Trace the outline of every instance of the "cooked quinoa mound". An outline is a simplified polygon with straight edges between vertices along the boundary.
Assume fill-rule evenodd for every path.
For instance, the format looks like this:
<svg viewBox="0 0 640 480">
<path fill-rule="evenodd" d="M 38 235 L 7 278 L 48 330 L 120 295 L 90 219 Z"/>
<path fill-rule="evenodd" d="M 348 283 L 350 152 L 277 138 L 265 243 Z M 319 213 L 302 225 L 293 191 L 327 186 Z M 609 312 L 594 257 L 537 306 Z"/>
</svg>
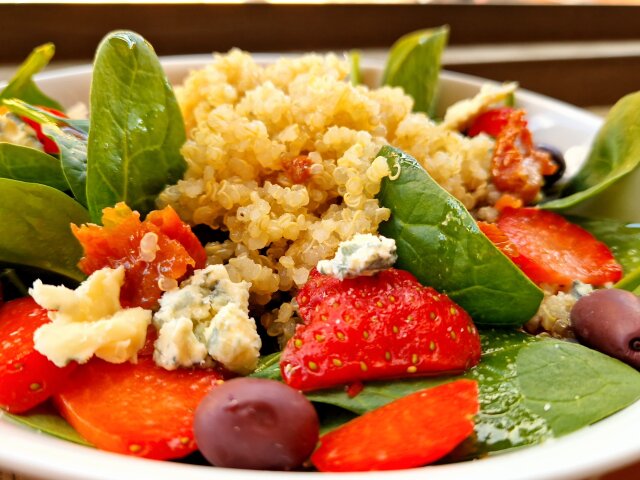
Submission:
<svg viewBox="0 0 640 480">
<path fill-rule="evenodd" d="M 442 186 L 463 202 L 468 209 L 480 208 L 490 202 L 489 169 L 493 142 L 486 135 L 468 139 L 445 125 L 437 125 L 421 113 L 412 113 L 413 100 L 399 88 L 352 86 L 348 81 L 348 65 L 334 56 L 307 55 L 296 59 L 286 58 L 267 66 L 258 65 L 249 54 L 234 49 L 226 55 L 215 55 L 212 65 L 192 73 L 176 91 L 185 121 L 188 139 L 181 152 L 189 165 L 183 180 L 167 188 L 159 197 L 160 206 L 171 204 L 185 221 L 227 231 L 230 239 L 206 245 L 210 264 L 225 264 L 232 281 L 250 281 L 253 305 L 265 305 L 282 292 L 293 293 L 306 282 L 310 270 L 321 260 L 332 257 L 340 243 L 358 233 L 376 233 L 379 224 L 390 217 L 389 210 L 380 206 L 376 198 L 382 179 L 391 175 L 384 158 L 375 156 L 382 146 L 389 143 L 413 155 Z M 261 320 L 270 335 L 286 339 L 292 335 L 295 325 L 295 307 L 286 302 L 277 309 L 263 314 Z"/>
</svg>

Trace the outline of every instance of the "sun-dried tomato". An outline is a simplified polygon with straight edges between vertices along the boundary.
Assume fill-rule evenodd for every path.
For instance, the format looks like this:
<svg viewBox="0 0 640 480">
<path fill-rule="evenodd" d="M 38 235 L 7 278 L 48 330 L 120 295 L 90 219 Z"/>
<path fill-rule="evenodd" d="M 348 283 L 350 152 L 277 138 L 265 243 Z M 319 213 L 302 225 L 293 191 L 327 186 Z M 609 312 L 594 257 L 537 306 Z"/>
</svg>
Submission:
<svg viewBox="0 0 640 480">
<path fill-rule="evenodd" d="M 312 162 L 308 155 L 303 154 L 297 156 L 292 159 L 286 160 L 283 161 L 283 169 L 286 175 L 290 178 L 293 183 L 300 184 L 305 183 L 311 175 L 310 169 Z"/>
<path fill-rule="evenodd" d="M 125 266 L 125 282 L 121 290 L 120 300 L 124 307 L 141 307 L 149 309 L 157 308 L 159 299 L 163 292 L 186 276 L 190 270 L 204 267 L 206 262 L 206 253 L 189 226 L 183 223 L 171 207 L 166 207 L 162 210 L 151 212 L 145 221 L 140 221 L 140 214 L 123 203 L 119 203 L 115 207 L 103 209 L 102 226 L 88 224 L 80 226 L 72 225 L 72 231 L 83 247 L 85 255 L 78 264 L 81 270 L 88 275 L 99 269 L 107 267 L 114 268 Z"/>
<path fill-rule="evenodd" d="M 509 116 L 507 124 L 496 138 L 496 142 L 492 162 L 491 172 L 493 184 L 503 192 L 507 192 L 520 199 L 526 204 L 531 204 L 537 197 L 544 183 L 544 176 L 553 174 L 559 168 L 552 160 L 548 153 L 534 148 L 531 132 L 528 128 L 524 110 L 514 110 Z"/>
</svg>

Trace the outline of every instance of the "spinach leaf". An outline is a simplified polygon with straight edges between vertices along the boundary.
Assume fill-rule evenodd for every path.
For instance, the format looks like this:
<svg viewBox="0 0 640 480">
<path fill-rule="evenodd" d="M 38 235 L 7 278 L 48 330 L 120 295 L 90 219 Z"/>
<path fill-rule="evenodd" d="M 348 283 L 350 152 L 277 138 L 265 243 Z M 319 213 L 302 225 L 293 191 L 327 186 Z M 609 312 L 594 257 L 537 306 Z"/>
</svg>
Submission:
<svg viewBox="0 0 640 480">
<path fill-rule="evenodd" d="M 631 404 L 640 399 L 640 373 L 621 362 L 577 344 L 551 339 L 543 339 L 518 332 L 489 330 L 482 333 L 483 356 L 480 364 L 461 377 L 440 377 L 368 383 L 357 397 L 351 398 L 341 388 L 308 393 L 309 400 L 341 407 L 359 415 L 414 392 L 460 378 L 470 378 L 479 382 L 481 412 L 476 416 L 475 435 L 463 443 L 449 459 L 454 460 L 476 457 L 483 454 L 539 443 L 551 437 L 566 434 L 593 423 Z"/>
<path fill-rule="evenodd" d="M 18 99 L 6 99 L 1 102 L 8 110 L 17 115 L 26 117 L 41 124 L 47 123 L 51 123 L 59 125 L 67 125 L 85 134 L 88 134 L 89 128 L 89 121 L 85 119 L 73 119 L 63 116 L 58 115 Z"/>
<path fill-rule="evenodd" d="M 256 369 L 251 376 L 259 378 L 269 379 L 276 380 L 281 380 L 279 363 L 281 354 L 279 351 L 275 353 L 271 354 L 260 358 Z"/>
<path fill-rule="evenodd" d="M 13 99 L 2 102 L 9 110 L 18 115 L 27 117 L 41 125 L 43 133 L 57 144 L 60 151 L 60 161 L 64 177 L 75 197 L 83 206 L 87 206 L 86 187 L 87 155 L 87 139 L 88 125 L 86 120 L 74 120 L 56 115 L 39 108 L 18 100 Z"/>
<path fill-rule="evenodd" d="M 426 112 L 431 117 L 435 112 L 437 91 L 439 78 L 441 57 L 447 42 L 449 30 L 448 25 L 437 28 L 417 31 L 404 36 L 395 42 L 390 51 L 382 81 L 384 85 L 397 86 L 402 87 L 407 94 L 414 98 L 414 111 Z"/>
<path fill-rule="evenodd" d="M 92 446 L 86 440 L 77 433 L 75 429 L 62 418 L 55 410 L 52 406 L 46 404 L 35 408 L 26 414 L 18 415 L 7 413 L 0 413 L 1 418 L 5 418 L 15 424 L 24 425 L 55 437 L 85 446 Z"/>
<path fill-rule="evenodd" d="M 91 112 L 88 146 L 87 201 L 91 217 L 96 222 L 100 222 L 102 209 L 121 201 L 144 214 L 154 208 L 156 195 L 169 183 L 175 183 L 181 178 L 186 165 L 179 151 L 186 139 L 183 121 L 175 96 L 152 47 L 138 34 L 131 32 L 115 32 L 108 35 L 101 43 L 97 51 L 91 88 L 90 108 Z"/>
<path fill-rule="evenodd" d="M 640 162 L 640 91 L 626 96 L 619 100 L 610 111 L 596 137 L 589 156 L 580 171 L 567 185 L 562 192 L 563 198 L 543 203 L 541 207 L 551 210 L 564 210 L 578 205 L 586 200 L 591 199 L 634 170 Z"/>
<path fill-rule="evenodd" d="M 49 63 L 55 52 L 55 48 L 53 44 L 49 43 L 40 46 L 33 50 L 27 59 L 22 63 L 14 76 L 0 94 L 0 100 L 6 99 L 17 98 L 36 105 L 40 105 L 60 110 L 64 109 L 60 104 L 43 93 L 32 80 L 32 76 L 38 73 Z"/>
<path fill-rule="evenodd" d="M 610 248 L 615 258 L 621 265 L 625 273 L 627 274 L 640 267 L 640 224 L 628 223 L 610 219 L 591 219 L 580 217 L 572 216 L 567 218 L 572 222 L 581 226 Z"/>
<path fill-rule="evenodd" d="M 87 139 L 83 133 L 68 127 L 60 127 L 53 123 L 46 123 L 42 124 L 42 132 L 57 144 L 60 151 L 60 161 L 64 175 L 77 201 L 85 207 L 87 204 L 86 183 L 87 169 Z"/>
<path fill-rule="evenodd" d="M 481 233 L 475 221 L 460 202 L 439 186 L 413 158 L 393 147 L 385 146 L 378 154 L 387 158 L 392 172 L 400 171 L 396 180 L 384 179 L 378 198 L 381 204 L 391 210 L 391 219 L 380 226 L 379 232 L 383 235 L 396 240 L 398 257 L 397 266 L 414 274 L 420 282 L 448 295 L 465 309 L 477 323 L 493 325 L 521 325 L 535 314 L 543 297 L 542 293 L 520 270 Z"/>
<path fill-rule="evenodd" d="M 30 266 L 62 275 L 73 280 L 82 281 L 85 276 L 76 266 L 82 255 L 82 249 L 70 230 L 70 223 L 85 223 L 89 221 L 88 213 L 82 206 L 63 193 L 48 186 L 7 179 L 0 179 L 0 223 L 3 235 L 0 236 L 0 263 L 5 263 Z"/>
<path fill-rule="evenodd" d="M 69 186 L 63 174 L 59 160 L 52 156 L 39 150 L 32 148 L 8 143 L 0 142 L 0 178 L 4 178 L 47 185 L 56 189 L 64 191 L 68 190 Z"/>
<path fill-rule="evenodd" d="M 357 50 L 351 50 L 348 53 L 349 68 L 350 66 L 349 76 L 351 84 L 355 86 L 359 85 L 363 83 L 362 73 L 360 68 L 360 64 L 361 52 Z"/>
</svg>

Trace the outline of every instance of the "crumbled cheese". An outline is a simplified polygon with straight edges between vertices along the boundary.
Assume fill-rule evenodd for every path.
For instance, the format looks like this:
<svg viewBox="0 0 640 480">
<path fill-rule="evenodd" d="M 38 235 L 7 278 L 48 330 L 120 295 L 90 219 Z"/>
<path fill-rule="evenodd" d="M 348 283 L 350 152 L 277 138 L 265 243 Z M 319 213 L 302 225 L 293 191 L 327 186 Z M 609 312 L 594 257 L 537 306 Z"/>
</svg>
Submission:
<svg viewBox="0 0 640 480">
<path fill-rule="evenodd" d="M 352 278 L 365 275 L 370 276 L 392 267 L 397 260 L 395 240 L 370 234 L 356 234 L 353 238 L 340 244 L 333 259 L 320 261 L 317 266 L 318 271 L 325 275 L 331 275 L 341 280 L 345 278 Z"/>
<path fill-rule="evenodd" d="M 136 360 L 138 351 L 143 347 L 146 338 L 147 328 L 151 322 L 152 312 L 141 308 L 122 309 L 119 299 L 120 290 L 124 282 L 124 267 L 114 269 L 106 268 L 96 271 L 75 290 L 60 286 L 46 285 L 37 279 L 29 293 L 40 306 L 49 310 L 48 316 L 52 321 L 39 328 L 34 335 L 35 349 L 41 353 L 58 366 L 62 367 L 72 361 L 85 363 L 94 355 L 108 362 L 117 363 Z"/>
<path fill-rule="evenodd" d="M 517 87 L 517 83 L 508 83 L 498 86 L 487 84 L 483 85 L 477 95 L 470 99 L 461 100 L 448 108 L 445 114 L 444 120 L 441 125 L 445 128 L 458 131 L 464 130 L 472 120 L 495 104 L 504 101 L 509 95 L 513 94 Z"/>
<path fill-rule="evenodd" d="M 248 374 L 256 368 L 261 342 L 254 320 L 249 317 L 249 282 L 232 282 L 223 265 L 211 265 L 204 269 L 195 271 L 192 277 L 183 282 L 179 288 L 166 292 L 160 300 L 160 310 L 154 315 L 153 322 L 159 330 L 159 337 L 155 344 L 154 360 L 159 365 L 170 370 L 180 367 L 186 367 L 205 364 L 209 357 L 223 364 L 227 369 L 242 374 Z"/>
</svg>

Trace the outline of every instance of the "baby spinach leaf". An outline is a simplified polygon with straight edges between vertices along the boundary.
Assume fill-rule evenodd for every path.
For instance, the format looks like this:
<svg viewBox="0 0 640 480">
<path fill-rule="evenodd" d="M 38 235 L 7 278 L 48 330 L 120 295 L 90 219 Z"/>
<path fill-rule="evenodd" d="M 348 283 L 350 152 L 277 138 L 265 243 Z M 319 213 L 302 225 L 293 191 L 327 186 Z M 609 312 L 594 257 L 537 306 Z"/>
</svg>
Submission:
<svg viewBox="0 0 640 480">
<path fill-rule="evenodd" d="M 414 111 L 424 112 L 433 117 L 435 110 L 438 83 L 439 79 L 441 57 L 447 42 L 449 30 L 448 25 L 437 28 L 417 31 L 406 35 L 397 40 L 391 48 L 384 72 L 382 81 L 384 85 L 402 87 L 406 93 L 414 98 Z"/>
<path fill-rule="evenodd" d="M 556 199 L 542 204 L 543 208 L 551 210 L 564 210 L 575 206 L 586 200 L 591 199 L 634 170 L 640 162 L 640 91 L 626 96 L 619 100 L 610 111 L 596 137 L 589 156 L 580 171 L 567 185 L 562 192 L 563 198 Z"/>
<path fill-rule="evenodd" d="M 108 35 L 101 43 L 97 51 L 91 88 L 90 108 L 91 112 L 88 147 L 87 201 L 92 220 L 100 222 L 102 209 L 121 201 L 144 214 L 154 208 L 156 195 L 168 184 L 177 182 L 181 178 L 186 165 L 179 151 L 186 139 L 183 121 L 175 96 L 152 47 L 139 35 L 133 32 L 115 32 Z"/>
<path fill-rule="evenodd" d="M 8 143 L 0 142 L 0 178 L 4 178 L 47 185 L 56 189 L 64 191 L 68 190 L 69 186 L 63 174 L 59 160 L 52 156 L 39 150 L 32 148 Z"/>
<path fill-rule="evenodd" d="M 17 98 L 36 105 L 40 105 L 53 108 L 59 110 L 64 109 L 60 104 L 43 93 L 36 85 L 31 78 L 47 66 L 55 52 L 54 44 L 48 43 L 38 47 L 32 51 L 28 58 L 22 63 L 14 76 L 0 94 L 0 100 L 5 99 Z"/>
<path fill-rule="evenodd" d="M 86 440 L 77 433 L 75 429 L 62 418 L 51 405 L 44 405 L 35 408 L 28 413 L 23 415 L 17 415 L 6 413 L 0 415 L 13 423 L 26 426 L 56 437 L 65 440 L 82 445 L 91 446 Z"/>
<path fill-rule="evenodd" d="M 85 120 L 74 120 L 56 115 L 16 99 L 2 101 L 4 105 L 15 114 L 26 117 L 40 124 L 44 134 L 56 143 L 60 151 L 60 162 L 65 179 L 75 197 L 83 206 L 87 206 L 86 189 L 87 151 L 87 139 L 88 125 Z"/>
<path fill-rule="evenodd" d="M 483 356 L 480 364 L 462 377 L 476 380 L 479 385 L 481 411 L 476 417 L 475 434 L 461 445 L 449 459 L 459 460 L 497 451 L 539 443 L 551 437 L 563 435 L 593 423 L 631 404 L 640 399 L 640 373 L 621 362 L 577 344 L 550 339 L 543 339 L 518 332 L 489 330 L 482 333 Z M 409 380 L 368 383 L 356 397 L 350 398 L 341 388 L 308 393 L 308 398 L 314 402 L 331 404 L 359 414 L 375 409 L 389 402 L 419 390 L 432 387 L 461 377 L 436 377 Z"/>
<path fill-rule="evenodd" d="M 61 116 L 25 102 L 21 100 L 13 98 L 14 99 L 6 99 L 2 101 L 3 105 L 10 111 L 19 116 L 24 116 L 41 124 L 46 123 L 51 123 L 59 125 L 67 125 L 85 134 L 88 134 L 89 128 L 89 121 L 85 119 L 72 119 L 65 116 Z"/>
<path fill-rule="evenodd" d="M 82 255 L 82 249 L 70 230 L 70 223 L 85 223 L 89 221 L 88 212 L 79 204 L 63 193 L 48 186 L 7 179 L 0 179 L 0 223 L 3 233 L 0 237 L 0 263 L 23 265 L 42 269 L 79 281 L 84 280 L 84 275 L 76 266 Z"/>
<path fill-rule="evenodd" d="M 363 83 L 362 73 L 360 68 L 360 64 L 361 52 L 357 50 L 350 50 L 347 55 L 349 63 L 350 70 L 349 71 L 349 77 L 351 84 L 355 86 L 359 85 Z"/>
<path fill-rule="evenodd" d="M 87 204 L 86 183 L 87 167 L 87 139 L 85 134 L 69 127 L 60 127 L 53 123 L 42 123 L 42 129 L 43 133 L 57 144 L 60 151 L 59 155 L 63 173 L 77 201 L 85 207 Z"/>
<path fill-rule="evenodd" d="M 481 233 L 475 221 L 460 202 L 439 186 L 413 158 L 391 146 L 385 146 L 378 154 L 387 158 L 392 172 L 400 171 L 396 179 L 385 178 L 378 196 L 381 204 L 391 210 L 391 219 L 379 226 L 380 234 L 396 240 L 398 257 L 397 266 L 414 274 L 420 282 L 448 295 L 468 312 L 477 323 L 493 325 L 521 325 L 535 314 L 544 295 L 520 270 Z"/>
<path fill-rule="evenodd" d="M 281 353 L 276 351 L 275 353 L 261 357 L 258 362 L 258 366 L 251 375 L 253 377 L 276 380 L 281 380 L 280 369 L 279 365 Z"/>
</svg>

